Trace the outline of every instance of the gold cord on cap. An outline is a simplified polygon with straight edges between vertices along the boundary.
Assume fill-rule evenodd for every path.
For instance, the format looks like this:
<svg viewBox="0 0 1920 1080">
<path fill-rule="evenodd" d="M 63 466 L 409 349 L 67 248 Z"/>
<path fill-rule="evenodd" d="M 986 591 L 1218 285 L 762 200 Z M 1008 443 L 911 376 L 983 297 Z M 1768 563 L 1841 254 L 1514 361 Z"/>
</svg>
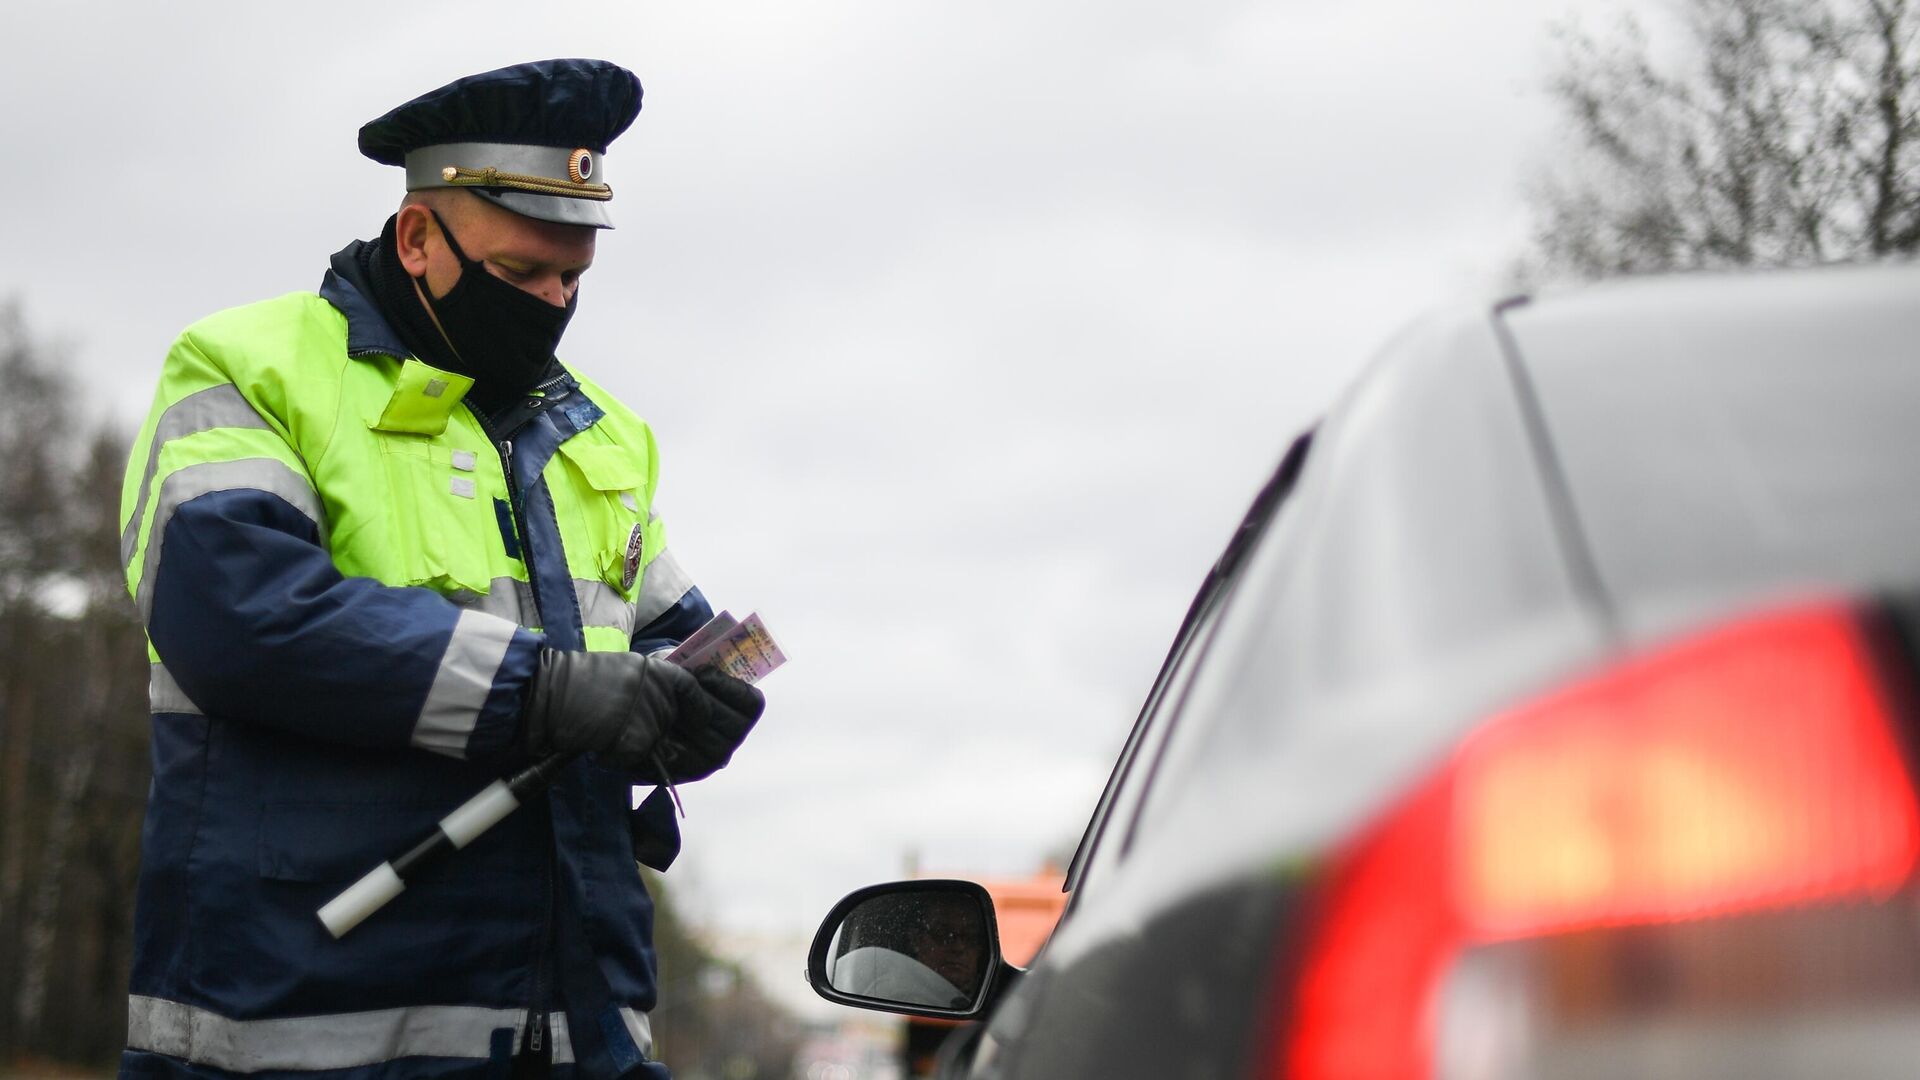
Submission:
<svg viewBox="0 0 1920 1080">
<path fill-rule="evenodd" d="M 444 181 L 455 186 L 495 187 L 541 194 L 605 201 L 612 199 L 612 190 L 607 184 L 596 184 L 523 174 L 502 172 L 493 167 L 478 169 L 447 165 L 440 173 Z M 576 170 L 576 162 L 569 161 L 569 173 Z"/>
</svg>

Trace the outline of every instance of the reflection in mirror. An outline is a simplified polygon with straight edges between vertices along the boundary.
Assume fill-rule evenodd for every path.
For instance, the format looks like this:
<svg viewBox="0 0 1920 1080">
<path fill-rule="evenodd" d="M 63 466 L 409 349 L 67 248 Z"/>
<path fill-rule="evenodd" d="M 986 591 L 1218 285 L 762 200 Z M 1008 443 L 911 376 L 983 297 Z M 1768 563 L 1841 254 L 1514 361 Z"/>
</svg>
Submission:
<svg viewBox="0 0 1920 1080">
<path fill-rule="evenodd" d="M 985 976 L 990 949 L 979 902 L 968 893 L 923 890 L 874 896 L 852 909 L 837 929 L 828 953 L 828 975 L 831 988 L 846 994 L 926 1008 L 964 1010 L 973 1007 Z"/>
</svg>

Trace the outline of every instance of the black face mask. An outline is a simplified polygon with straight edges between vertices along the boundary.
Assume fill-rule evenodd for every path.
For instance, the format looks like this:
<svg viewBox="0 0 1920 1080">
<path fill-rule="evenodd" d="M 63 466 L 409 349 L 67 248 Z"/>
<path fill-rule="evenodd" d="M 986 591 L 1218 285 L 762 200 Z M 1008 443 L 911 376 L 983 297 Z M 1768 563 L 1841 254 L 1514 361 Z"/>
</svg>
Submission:
<svg viewBox="0 0 1920 1080">
<path fill-rule="evenodd" d="M 519 390 L 532 385 L 546 368 L 577 306 L 578 288 L 563 307 L 557 307 L 489 273 L 480 261 L 469 259 L 437 212 L 431 212 L 463 273 L 446 295 L 434 300 L 421 279 L 422 296 L 433 311 L 458 358 L 478 381 L 493 382 Z"/>
</svg>

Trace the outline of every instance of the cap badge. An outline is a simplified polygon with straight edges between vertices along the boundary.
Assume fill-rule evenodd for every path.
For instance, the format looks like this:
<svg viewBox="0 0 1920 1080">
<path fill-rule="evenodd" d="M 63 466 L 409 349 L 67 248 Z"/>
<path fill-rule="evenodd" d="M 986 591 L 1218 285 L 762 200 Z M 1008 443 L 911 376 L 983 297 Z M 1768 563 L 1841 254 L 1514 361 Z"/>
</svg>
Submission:
<svg viewBox="0 0 1920 1080">
<path fill-rule="evenodd" d="M 584 148 L 573 150 L 569 157 L 567 171 L 569 179 L 578 184 L 585 184 L 591 180 L 594 170 L 594 163 L 591 152 Z"/>
<path fill-rule="evenodd" d="M 631 529 L 625 552 L 622 579 L 622 590 L 630 590 L 639 576 L 644 544 L 644 525 L 636 523 Z"/>
</svg>

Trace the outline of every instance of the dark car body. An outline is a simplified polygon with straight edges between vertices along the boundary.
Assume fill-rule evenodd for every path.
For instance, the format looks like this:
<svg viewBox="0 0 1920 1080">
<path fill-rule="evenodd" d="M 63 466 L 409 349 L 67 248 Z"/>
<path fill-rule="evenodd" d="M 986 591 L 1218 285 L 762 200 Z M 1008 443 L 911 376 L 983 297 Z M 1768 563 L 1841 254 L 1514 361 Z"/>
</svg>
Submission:
<svg viewBox="0 0 1920 1080">
<path fill-rule="evenodd" d="M 1006 1077 L 1910 1075 L 1920 1056 L 1920 907 L 1913 900 L 1912 672 L 1909 589 L 1920 584 L 1920 267 L 1891 266 L 1633 280 L 1430 318 L 1401 334 L 1285 458 L 1200 591 L 1120 757 L 1068 875 L 1072 898 L 1058 929 L 1028 971 L 1005 973 L 947 1056 L 952 1075 Z"/>
</svg>

